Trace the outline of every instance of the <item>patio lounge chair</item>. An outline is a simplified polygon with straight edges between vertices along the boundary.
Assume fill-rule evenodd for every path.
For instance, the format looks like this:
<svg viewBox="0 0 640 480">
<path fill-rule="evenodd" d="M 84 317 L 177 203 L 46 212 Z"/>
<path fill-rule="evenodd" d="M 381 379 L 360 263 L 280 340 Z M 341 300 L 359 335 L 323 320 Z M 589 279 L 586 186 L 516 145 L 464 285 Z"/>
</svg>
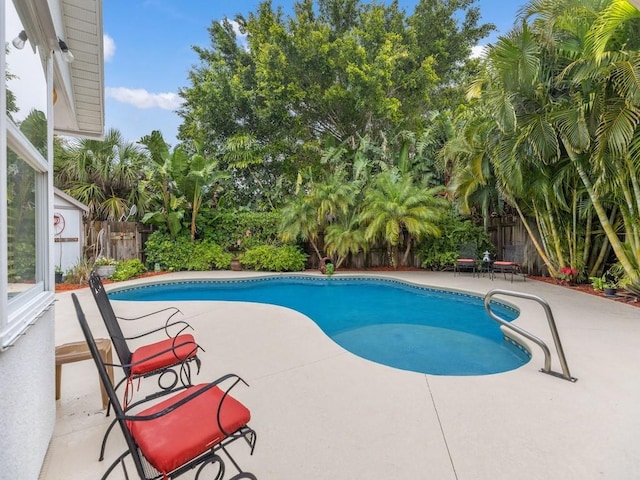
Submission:
<svg viewBox="0 0 640 480">
<path fill-rule="evenodd" d="M 228 374 L 210 383 L 180 387 L 175 390 L 162 392 L 163 399 L 149 406 L 144 406 L 150 399 L 141 400 L 130 405 L 126 410 L 122 407 L 108 376 L 105 366 L 76 295 L 72 293 L 72 298 L 80 325 L 102 382 L 105 388 L 126 441 L 127 449 L 109 467 L 101 479 L 106 479 L 118 465 L 122 466 L 125 478 L 129 478 L 125 459 L 130 455 L 140 479 L 149 480 L 175 478 L 197 467 L 195 478 L 198 479 L 207 465 L 216 464 L 217 468 L 216 476 L 206 477 L 220 480 L 224 477 L 225 465 L 221 456 L 223 452 L 239 472 L 229 480 L 257 478 L 249 472 L 243 472 L 226 448 L 231 443 L 241 438 L 246 441 L 252 455 L 256 441 L 256 432 L 248 426 L 251 412 L 228 392 L 239 383 L 247 383 L 235 374 Z"/>
<path fill-rule="evenodd" d="M 124 380 L 130 380 L 147 377 L 153 375 L 167 373 L 168 369 L 179 368 L 179 374 L 174 371 L 175 377 L 170 385 L 162 385 L 159 378 L 159 386 L 164 390 L 172 389 L 180 379 L 184 385 L 189 385 L 191 381 L 190 361 L 194 361 L 199 372 L 201 362 L 197 355 L 198 350 L 203 350 L 195 341 L 193 335 L 181 333 L 192 328 L 187 322 L 181 320 L 173 321 L 170 320 L 181 311 L 175 307 L 170 307 L 141 316 L 132 318 L 128 318 L 116 316 L 101 280 L 97 273 L 90 273 L 89 284 L 90 288 L 124 371 L 125 377 L 116 386 L 116 390 Z M 119 320 L 132 321 L 167 312 L 171 312 L 164 325 L 131 337 L 125 337 L 119 324 Z M 167 338 L 139 347 L 132 352 L 129 347 L 127 341 L 141 338 L 161 331 L 165 332 Z M 178 329 L 177 335 L 169 333 L 172 328 Z"/>
<path fill-rule="evenodd" d="M 524 249 L 524 245 L 509 245 L 504 247 L 504 255 L 502 261 L 494 261 L 492 267 L 494 273 L 502 272 L 506 281 L 506 274 L 511 273 L 510 281 L 513 282 L 514 275 L 521 275 L 524 281 L 526 281 L 525 277 L 521 269 L 521 264 L 523 260 Z"/>
<path fill-rule="evenodd" d="M 186 321 L 170 321 L 180 310 L 172 306 L 140 317 L 131 318 L 117 317 L 114 312 L 100 277 L 93 271 L 89 278 L 89 285 L 119 360 L 124 372 L 124 376 L 115 386 L 116 391 L 124 381 L 128 382 L 125 397 L 130 395 L 129 385 L 136 379 L 157 375 L 160 392 L 173 390 L 180 380 L 182 386 L 191 386 L 191 371 L 190 362 L 195 362 L 198 373 L 202 361 L 197 357 L 198 350 L 203 350 L 195 341 L 193 335 L 181 333 L 191 327 Z M 125 337 L 119 324 L 119 320 L 132 321 L 158 314 L 171 312 L 164 325 L 146 332 L 130 337 Z M 132 352 L 128 345 L 127 341 L 144 337 L 161 331 L 165 332 L 167 338 L 137 348 Z M 101 461 L 104 456 L 104 450 L 109 433 L 115 424 L 115 419 L 105 434 L 100 456 Z M 170 334 L 169 329 L 179 329 L 178 333 L 174 335 Z M 166 381 L 167 375 L 173 375 L 170 382 Z M 106 409 L 109 416 L 110 404 Z M 125 408 L 130 398 L 126 399 Z M 152 397 L 161 394 L 156 392 Z"/>
<path fill-rule="evenodd" d="M 454 265 L 454 276 L 462 271 L 467 270 L 471 270 L 474 277 L 476 272 L 477 266 L 477 248 L 475 244 L 471 243 L 466 243 L 460 246 L 459 252 L 459 256 Z"/>
</svg>

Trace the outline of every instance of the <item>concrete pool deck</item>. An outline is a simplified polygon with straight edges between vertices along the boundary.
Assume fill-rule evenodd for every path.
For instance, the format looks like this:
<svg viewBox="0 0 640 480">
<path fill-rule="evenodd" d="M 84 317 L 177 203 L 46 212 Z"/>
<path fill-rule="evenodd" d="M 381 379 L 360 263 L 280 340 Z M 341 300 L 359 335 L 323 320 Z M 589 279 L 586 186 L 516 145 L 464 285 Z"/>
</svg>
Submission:
<svg viewBox="0 0 640 480">
<path fill-rule="evenodd" d="M 497 288 L 535 294 L 546 300 L 553 311 L 574 383 L 540 373 L 544 357 L 539 347 L 525 340 L 533 355 L 530 362 L 517 370 L 487 376 L 465 377 L 434 376 L 398 370 L 358 358 L 335 344 L 308 317 L 289 309 L 268 305 L 226 302 L 169 302 L 182 310 L 202 348 L 202 369 L 195 382 L 209 381 L 231 371 L 243 377 L 251 387 L 235 389 L 236 396 L 252 410 L 251 424 L 258 436 L 255 454 L 249 457 L 246 445 L 231 446 L 239 465 L 262 480 L 423 479 L 445 480 L 640 479 L 640 308 L 540 282 L 481 278 L 447 272 L 339 273 L 335 275 L 389 277 L 423 285 L 481 293 Z M 113 460 L 125 449 L 122 434 L 115 429 L 110 436 L 104 463 L 97 460 L 101 439 L 112 417 L 104 417 L 95 366 L 90 360 L 63 366 L 61 399 L 57 401 L 57 424 L 39 480 L 83 480 L 100 478 Z M 544 340 L 552 350 L 552 370 L 561 371 L 543 310 L 534 302 L 515 298 L 497 297 L 517 305 L 522 312 L 516 324 Z M 71 292 L 56 294 L 56 345 L 83 339 L 71 300 Z M 255 272 L 212 272 L 183 272 L 110 285 L 106 288 L 176 279 L 259 277 Z M 88 288 L 75 291 L 96 337 L 107 336 Z M 117 315 L 136 316 L 169 304 L 161 302 L 112 302 Z M 140 388 L 153 388 L 155 380 L 146 378 Z M 109 479 L 125 478 L 120 470 L 115 470 Z M 139 324 L 124 333 L 144 330 L 145 323 Z"/>
</svg>

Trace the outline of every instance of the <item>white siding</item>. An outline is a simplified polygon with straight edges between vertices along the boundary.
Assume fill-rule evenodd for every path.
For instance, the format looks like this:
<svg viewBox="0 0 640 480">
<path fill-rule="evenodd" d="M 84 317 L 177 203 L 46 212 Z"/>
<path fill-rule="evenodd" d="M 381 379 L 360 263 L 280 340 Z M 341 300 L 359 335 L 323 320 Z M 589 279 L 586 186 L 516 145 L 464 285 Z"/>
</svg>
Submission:
<svg viewBox="0 0 640 480">
<path fill-rule="evenodd" d="M 2 432 L 2 448 L 0 448 L 0 479 L 35 480 L 38 476 L 55 424 L 55 378 L 54 337 L 54 311 L 52 307 L 26 333 L 22 338 L 6 351 L 0 353 L 0 377 L 2 381 L 0 397 L 0 432 Z"/>
</svg>

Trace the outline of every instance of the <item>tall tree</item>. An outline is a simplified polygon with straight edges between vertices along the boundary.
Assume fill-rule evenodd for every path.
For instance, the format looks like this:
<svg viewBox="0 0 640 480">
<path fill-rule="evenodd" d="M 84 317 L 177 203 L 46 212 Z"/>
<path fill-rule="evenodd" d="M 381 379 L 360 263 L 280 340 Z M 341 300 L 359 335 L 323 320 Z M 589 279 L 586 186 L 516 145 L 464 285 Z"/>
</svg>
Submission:
<svg viewBox="0 0 640 480">
<path fill-rule="evenodd" d="M 637 80 L 640 70 L 638 31 L 640 27 L 640 14 L 624 0 L 535 0 L 522 9 L 522 24 L 497 42 L 488 52 L 486 70 L 471 87 L 470 94 L 479 100 L 493 123 L 494 141 L 488 146 L 494 171 L 502 193 L 522 214 L 535 216 L 544 245 L 537 247 L 553 274 L 568 261 L 572 264 L 585 260 L 586 256 L 576 254 L 581 245 L 590 245 L 589 239 L 579 239 L 578 219 L 580 203 L 590 205 L 582 212 L 594 212 L 627 276 L 634 282 L 640 283 L 640 240 L 637 223 L 640 213 L 639 157 L 640 91 Z"/>
<path fill-rule="evenodd" d="M 308 169 L 318 171 L 322 151 L 329 146 L 343 145 L 353 150 L 365 135 L 378 144 L 402 131 L 420 132 L 426 128 L 430 109 L 442 103 L 434 98 L 458 82 L 471 48 L 493 27 L 479 24 L 479 15 L 471 0 L 421 0 L 410 16 L 400 9 L 397 1 L 387 4 L 357 0 L 301 0 L 294 4 L 292 14 L 287 16 L 268 1 L 260 3 L 255 12 L 236 20 L 244 37 L 238 39 L 230 20 L 214 21 L 209 28 L 211 46 L 194 48 L 201 61 L 189 74 L 190 85 L 180 91 L 185 106 L 179 112 L 184 121 L 179 130 L 181 139 L 203 138 L 207 148 L 224 144 L 229 138 L 245 138 L 248 134 L 260 148 L 260 171 L 257 162 L 233 170 L 239 184 L 251 184 L 258 173 L 272 182 L 277 177 L 285 189 L 293 189 L 299 172 Z M 426 31 L 435 31 L 436 39 L 431 39 Z"/>
</svg>

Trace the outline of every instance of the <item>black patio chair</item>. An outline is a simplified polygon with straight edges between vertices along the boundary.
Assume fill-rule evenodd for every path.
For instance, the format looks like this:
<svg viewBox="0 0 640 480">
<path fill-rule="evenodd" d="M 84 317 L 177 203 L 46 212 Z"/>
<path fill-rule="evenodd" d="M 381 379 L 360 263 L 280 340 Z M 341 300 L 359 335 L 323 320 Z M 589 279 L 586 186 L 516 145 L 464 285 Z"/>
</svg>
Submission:
<svg viewBox="0 0 640 480">
<path fill-rule="evenodd" d="M 96 273 L 92 272 L 89 278 L 89 285 L 125 375 L 115 386 L 116 391 L 125 381 L 129 387 L 134 380 L 158 375 L 159 392 L 153 393 L 151 397 L 159 395 L 161 391 L 172 391 L 180 381 L 183 387 L 191 385 L 191 362 L 195 362 L 198 373 L 202 362 L 197 355 L 199 350 L 205 351 L 195 341 L 193 335 L 182 333 L 187 329 L 193 328 L 186 322 L 181 320 L 172 321 L 172 318 L 181 311 L 175 307 L 170 307 L 138 317 L 128 318 L 116 316 L 100 278 Z M 163 326 L 129 337 L 125 337 L 118 320 L 131 321 L 162 313 L 170 314 Z M 167 338 L 147 344 L 131 350 L 127 341 L 141 338 L 164 331 Z M 101 450 L 100 461 L 104 456 L 104 451 L 109 434 L 116 422 L 114 420 L 105 434 Z M 130 400 L 131 390 L 127 387 L 125 395 L 125 408 Z M 107 417 L 110 410 L 110 403 L 107 407 Z M 169 332 L 177 329 L 176 335 Z"/>
<path fill-rule="evenodd" d="M 101 479 L 105 480 L 118 465 L 122 466 L 125 478 L 129 478 L 125 459 L 130 455 L 140 479 L 149 480 L 176 478 L 185 473 L 197 468 L 195 479 L 198 479 L 206 466 L 215 464 L 217 468 L 215 479 L 222 480 L 225 473 L 225 464 L 219 453 L 224 453 L 238 471 L 230 480 L 247 479 L 257 480 L 254 475 L 241 469 L 225 447 L 239 439 L 244 439 L 250 447 L 250 455 L 255 450 L 256 432 L 247 425 L 251 417 L 249 409 L 228 393 L 239 383 L 248 384 L 236 374 L 228 374 L 210 383 L 180 387 L 172 391 L 163 391 L 161 395 L 166 397 L 157 403 L 141 408 L 151 400 L 145 399 L 123 408 L 110 381 L 103 361 L 76 295 L 72 293 L 72 298 L 80 325 L 102 382 L 108 395 L 128 447 L 108 468 Z"/>
<path fill-rule="evenodd" d="M 464 271 L 471 271 L 474 277 L 476 273 L 478 260 L 477 255 L 477 246 L 473 243 L 465 243 L 460 246 L 458 257 L 454 265 L 454 276 Z"/>
<path fill-rule="evenodd" d="M 523 273 L 521 267 L 524 257 L 524 245 L 519 244 L 517 245 L 509 245 L 504 247 L 504 251 L 503 260 L 499 261 L 494 261 L 492 265 L 493 271 L 495 273 L 503 273 L 505 280 L 508 272 L 511 275 L 510 280 L 512 284 L 513 282 L 514 275 L 522 275 L 523 281 L 527 281 Z"/>
</svg>

